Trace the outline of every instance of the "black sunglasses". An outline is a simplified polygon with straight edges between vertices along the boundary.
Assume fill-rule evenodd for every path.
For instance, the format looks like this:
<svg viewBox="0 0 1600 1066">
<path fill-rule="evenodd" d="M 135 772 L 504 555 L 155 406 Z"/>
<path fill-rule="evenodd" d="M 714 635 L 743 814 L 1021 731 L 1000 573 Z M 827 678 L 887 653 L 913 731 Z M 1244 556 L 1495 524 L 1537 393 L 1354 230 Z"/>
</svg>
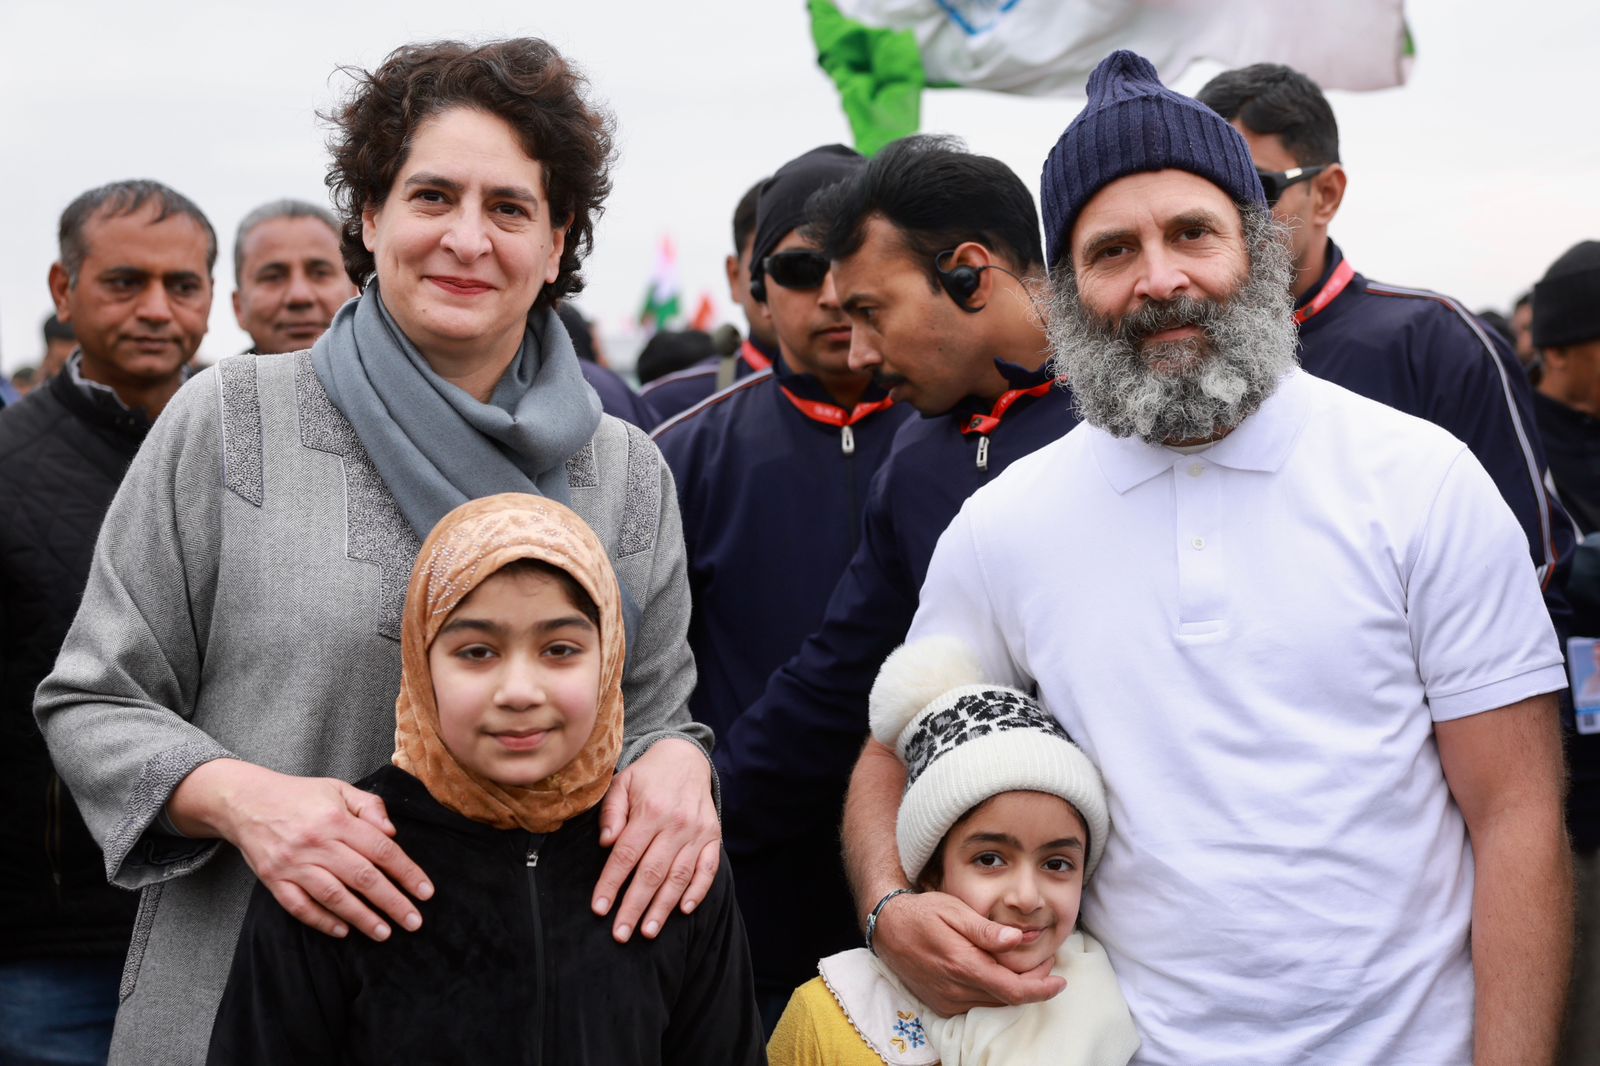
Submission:
<svg viewBox="0 0 1600 1066">
<path fill-rule="evenodd" d="M 1298 167 L 1280 173 L 1256 168 L 1263 188 L 1268 205 L 1275 205 L 1290 187 L 1301 182 L 1309 180 L 1326 171 L 1333 164 L 1324 164 L 1307 167 Z"/>
<path fill-rule="evenodd" d="M 763 269 L 767 277 L 782 287 L 793 290 L 813 290 L 821 287 L 830 269 L 830 260 L 819 252 L 801 249 L 775 253 L 762 259 Z"/>
</svg>

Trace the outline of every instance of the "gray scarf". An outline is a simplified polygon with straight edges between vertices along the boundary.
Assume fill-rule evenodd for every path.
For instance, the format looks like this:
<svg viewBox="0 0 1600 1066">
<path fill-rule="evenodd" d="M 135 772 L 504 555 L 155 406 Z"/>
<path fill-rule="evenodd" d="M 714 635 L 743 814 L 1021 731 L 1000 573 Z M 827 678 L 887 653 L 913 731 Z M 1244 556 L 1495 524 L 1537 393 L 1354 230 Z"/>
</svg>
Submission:
<svg viewBox="0 0 1600 1066">
<path fill-rule="evenodd" d="M 344 304 L 312 351 L 313 368 L 334 406 L 347 418 L 409 524 L 424 539 L 442 516 L 465 501 L 504 492 L 533 493 L 568 504 L 566 461 L 591 439 L 601 421 L 600 399 L 585 381 L 568 333 L 553 311 L 532 313 L 521 347 L 486 405 L 437 375 L 383 307 L 376 281 L 357 299 Z"/>
</svg>

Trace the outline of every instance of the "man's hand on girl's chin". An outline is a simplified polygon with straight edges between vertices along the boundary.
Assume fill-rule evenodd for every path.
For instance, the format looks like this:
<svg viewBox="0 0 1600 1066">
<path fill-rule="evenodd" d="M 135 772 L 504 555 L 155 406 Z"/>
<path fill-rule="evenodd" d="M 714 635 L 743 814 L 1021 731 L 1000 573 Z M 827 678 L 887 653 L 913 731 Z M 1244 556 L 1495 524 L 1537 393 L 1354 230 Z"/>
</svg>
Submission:
<svg viewBox="0 0 1600 1066">
<path fill-rule="evenodd" d="M 876 952 L 919 1000 L 942 1016 L 957 1015 L 975 1007 L 1013 1005 L 1048 1000 L 1065 988 L 1065 980 L 1051 974 L 1053 959 L 1026 973 L 1018 975 L 995 960 L 994 953 L 1015 947 L 1021 933 L 1016 929 L 987 920 L 954 896 L 938 892 L 924 892 L 897 897 L 879 916 L 873 942 Z"/>
<path fill-rule="evenodd" d="M 608 914 L 624 883 L 633 875 L 617 909 L 612 931 L 617 942 L 626 942 L 637 927 L 646 938 L 655 938 L 675 906 L 687 914 L 702 902 L 711 887 L 722 857 L 720 824 L 712 795 L 710 761 L 696 744 L 676 737 L 660 740 L 614 780 L 601 806 L 601 844 L 612 848 L 592 898 L 592 908 L 598 916 Z"/>
</svg>

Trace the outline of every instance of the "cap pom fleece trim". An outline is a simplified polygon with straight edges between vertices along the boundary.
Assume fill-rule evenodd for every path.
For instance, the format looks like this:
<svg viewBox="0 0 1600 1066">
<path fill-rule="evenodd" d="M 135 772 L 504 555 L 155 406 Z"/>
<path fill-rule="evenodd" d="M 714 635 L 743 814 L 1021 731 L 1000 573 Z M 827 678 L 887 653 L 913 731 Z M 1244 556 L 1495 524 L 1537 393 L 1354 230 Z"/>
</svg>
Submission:
<svg viewBox="0 0 1600 1066">
<path fill-rule="evenodd" d="M 885 746 L 896 748 L 900 735 L 930 703 L 956 688 L 983 683 L 982 668 L 969 646 L 957 638 L 944 636 L 927 638 L 902 645 L 887 657 L 877 676 L 869 698 L 869 720 L 873 736 Z"/>
</svg>

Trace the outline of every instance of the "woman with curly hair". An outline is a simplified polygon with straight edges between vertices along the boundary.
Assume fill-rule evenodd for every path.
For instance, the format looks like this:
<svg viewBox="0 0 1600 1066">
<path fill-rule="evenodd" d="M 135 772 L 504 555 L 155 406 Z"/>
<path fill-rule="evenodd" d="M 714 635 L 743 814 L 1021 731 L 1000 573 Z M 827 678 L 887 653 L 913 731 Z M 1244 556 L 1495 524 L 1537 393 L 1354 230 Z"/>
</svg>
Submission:
<svg viewBox="0 0 1600 1066">
<path fill-rule="evenodd" d="M 706 732 L 685 711 L 695 674 L 685 638 L 689 609 L 680 524 L 669 473 L 645 435 L 603 414 L 551 304 L 581 288 L 580 266 L 607 191 L 612 151 L 610 119 L 586 101 L 583 77 L 546 42 L 521 38 L 474 46 L 450 42 L 402 47 L 367 74 L 335 115 L 329 183 L 343 216 L 343 256 L 361 290 L 310 352 L 230 358 L 188 382 L 145 442 L 104 522 L 81 611 L 35 707 L 54 760 L 102 847 L 111 881 L 142 892 L 113 1044 L 112 1062 L 201 1062 L 254 877 L 297 919 L 329 936 L 405 937 L 420 926 L 431 880 L 400 848 L 380 798 L 346 784 L 382 765 L 392 750 L 406 578 L 425 535 L 456 505 L 500 492 L 534 493 L 570 506 L 600 537 L 619 578 L 627 645 L 620 769 L 599 809 L 599 842 L 611 849 L 590 901 L 619 941 L 657 935 L 675 907 L 688 913 L 709 891 L 720 855 Z"/>
</svg>

